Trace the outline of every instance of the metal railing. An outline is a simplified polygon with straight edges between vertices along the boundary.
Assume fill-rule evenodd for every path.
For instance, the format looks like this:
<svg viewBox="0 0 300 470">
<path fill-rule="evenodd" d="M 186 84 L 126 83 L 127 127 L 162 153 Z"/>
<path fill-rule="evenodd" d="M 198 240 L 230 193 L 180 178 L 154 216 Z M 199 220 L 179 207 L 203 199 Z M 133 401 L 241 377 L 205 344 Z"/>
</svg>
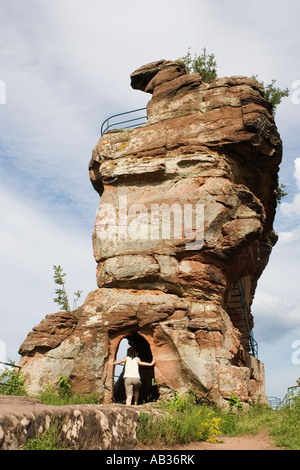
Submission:
<svg viewBox="0 0 300 470">
<path fill-rule="evenodd" d="M 246 335 L 248 336 L 249 340 L 249 346 L 251 354 L 255 357 L 258 358 L 258 344 L 256 340 L 253 337 L 249 322 L 247 305 L 246 304 L 244 291 L 243 286 L 241 281 L 237 281 L 238 286 L 240 294 L 241 301 L 242 307 L 244 314 L 246 323 L 247 331 L 243 330 Z"/>
<path fill-rule="evenodd" d="M 6 365 L 6 366 L 18 369 L 18 374 L 20 373 L 21 369 L 21 367 L 16 365 L 12 363 L 9 363 L 0 361 L 0 364 Z M 0 382 L 0 385 L 5 386 L 10 386 L 11 384 L 3 382 L 4 383 Z M 1 370 L 1 367 L 0 369 L 0 374 L 4 372 L 4 371 Z"/>
<path fill-rule="evenodd" d="M 113 115 L 108 118 L 102 123 L 101 128 L 101 137 L 105 133 L 110 130 L 133 128 L 138 127 L 147 122 L 147 112 L 144 112 L 148 109 L 145 107 Z M 119 119 L 123 119 L 122 116 L 126 116 L 132 114 L 133 116 L 132 118 L 123 120 L 118 120 Z M 116 118 L 118 122 L 113 122 Z M 141 114 L 138 117 L 137 114 Z"/>
<path fill-rule="evenodd" d="M 300 400 L 300 386 L 293 386 L 288 388 L 287 394 L 285 396 L 282 400 L 280 398 L 276 397 L 268 397 L 269 404 L 272 408 L 277 410 L 282 408 L 286 406 L 291 406 L 293 403 L 294 399 L 298 397 Z"/>
<path fill-rule="evenodd" d="M 120 364 L 117 366 L 115 366 L 114 371 L 114 380 L 113 378 L 114 384 L 118 381 L 124 370 L 124 364 Z"/>
<path fill-rule="evenodd" d="M 294 387 L 289 387 L 287 393 L 281 402 L 279 406 L 279 408 L 282 408 L 284 406 L 289 406 L 294 403 L 293 402 L 296 397 L 300 397 L 300 387 L 298 386 L 292 386 Z"/>
<path fill-rule="evenodd" d="M 1 364 L 11 367 L 16 368 L 20 370 L 21 368 L 21 366 L 16 365 L 13 363 L 9 363 L 0 361 L 0 365 Z"/>
<path fill-rule="evenodd" d="M 258 343 L 254 338 L 251 331 L 250 333 L 245 330 L 241 328 L 239 328 L 239 330 L 246 338 L 247 336 L 247 341 L 248 341 L 246 345 L 249 349 L 250 353 L 256 358 L 258 358 Z"/>
<path fill-rule="evenodd" d="M 281 399 L 277 397 L 275 397 L 269 396 L 268 398 L 268 402 L 270 407 L 275 410 L 277 410 L 280 405 L 281 401 Z"/>
</svg>

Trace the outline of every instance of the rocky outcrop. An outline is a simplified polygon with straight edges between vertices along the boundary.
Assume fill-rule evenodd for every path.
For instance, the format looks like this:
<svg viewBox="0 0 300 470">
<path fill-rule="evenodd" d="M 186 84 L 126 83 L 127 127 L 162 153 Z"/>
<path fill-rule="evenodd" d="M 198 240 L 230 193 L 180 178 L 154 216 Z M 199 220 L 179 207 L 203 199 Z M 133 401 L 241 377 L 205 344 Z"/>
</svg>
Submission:
<svg viewBox="0 0 300 470">
<path fill-rule="evenodd" d="M 140 411 L 136 408 L 119 405 L 90 405 L 54 406 L 44 405 L 37 400 L 24 397 L 16 397 L 0 396 L 0 450 L 21 450 L 28 440 L 37 438 L 49 430 L 49 428 L 55 429 L 59 439 L 59 444 L 63 448 L 75 450 L 127 450 L 134 449 L 136 445 L 136 430 Z"/>
<path fill-rule="evenodd" d="M 22 355 L 31 355 L 37 352 L 43 353 L 55 348 L 63 342 L 73 331 L 77 323 L 75 312 L 71 313 L 64 311 L 53 314 L 49 314 L 42 320 L 40 324 L 34 327 L 32 332 L 30 332 L 25 340 L 20 347 L 19 352 Z"/>
<path fill-rule="evenodd" d="M 281 158 L 282 144 L 262 88 L 256 80 L 243 77 L 229 77 L 203 83 L 199 74 L 188 74 L 180 64 L 162 60 L 140 68 L 131 75 L 132 87 L 153 94 L 147 108 L 148 123 L 135 129 L 110 131 L 104 134 L 93 151 L 90 167 L 91 182 L 101 196 L 93 236 L 94 253 L 97 264 L 97 289 L 89 294 L 76 319 L 75 329 L 66 328 L 67 336 L 47 352 L 40 351 L 27 339 L 21 349 L 24 355 L 20 362 L 30 387 L 36 391 L 46 379 L 55 382 L 60 372 L 69 377 L 73 388 L 86 393 L 97 390 L 101 400 L 109 402 L 114 399 L 113 362 L 121 339 L 127 337 L 140 348 L 140 355 L 146 360 L 155 357 L 156 365 L 143 382 L 150 382 L 144 396 L 154 393 L 154 382 L 157 394 L 176 389 L 197 390 L 200 397 L 221 405 L 235 392 L 245 402 L 264 396 L 264 365 L 253 356 L 251 333 L 253 326 L 251 306 L 257 282 L 265 267 L 277 237 L 272 228 L 276 209 L 277 174 Z"/>
</svg>

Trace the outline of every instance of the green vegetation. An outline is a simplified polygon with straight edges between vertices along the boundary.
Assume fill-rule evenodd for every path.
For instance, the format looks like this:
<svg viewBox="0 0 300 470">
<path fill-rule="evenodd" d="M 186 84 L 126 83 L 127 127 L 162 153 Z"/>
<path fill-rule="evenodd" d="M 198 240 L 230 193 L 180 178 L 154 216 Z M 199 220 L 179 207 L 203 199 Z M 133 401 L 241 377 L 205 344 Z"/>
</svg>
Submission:
<svg viewBox="0 0 300 470">
<path fill-rule="evenodd" d="M 186 56 L 177 59 L 177 62 L 184 66 L 188 73 L 199 73 L 203 82 L 208 82 L 217 78 L 217 65 L 214 54 L 207 54 L 206 48 L 202 48 L 202 54 L 198 57 L 195 53 L 193 59 L 189 48 Z M 259 81 L 263 85 L 265 92 L 265 98 L 271 105 L 271 110 L 274 117 L 276 112 L 276 111 L 283 98 L 289 96 L 290 91 L 287 87 L 283 90 L 276 86 L 276 80 L 273 78 L 269 84 L 265 85 L 265 83 L 259 80 L 257 75 L 252 75 L 253 78 Z"/>
<path fill-rule="evenodd" d="M 300 450 L 300 395 L 292 401 L 292 403 L 278 410 L 274 410 L 267 405 L 256 404 L 252 406 L 249 412 L 231 413 L 222 413 L 222 418 L 220 427 L 222 435 L 235 436 L 240 436 L 246 434 L 256 434 L 263 429 L 267 429 L 271 438 L 277 446 L 285 447 L 291 450 Z"/>
<path fill-rule="evenodd" d="M 278 105 L 280 104 L 283 98 L 289 96 L 290 91 L 287 87 L 283 90 L 278 87 L 275 86 L 277 80 L 273 79 L 272 78 L 271 83 L 270 83 L 266 85 L 262 82 L 261 82 L 264 88 L 265 92 L 265 96 L 266 100 L 270 102 L 272 107 L 272 112 L 273 116 L 275 116 Z M 251 77 L 259 81 L 256 74 Z"/>
<path fill-rule="evenodd" d="M 54 273 L 54 280 L 55 284 L 59 286 L 59 287 L 55 289 L 55 293 L 57 296 L 53 300 L 64 310 L 71 312 L 69 300 L 66 290 L 65 285 L 65 279 L 66 275 L 60 265 L 53 265 Z M 74 311 L 77 307 L 77 302 L 81 295 L 82 291 L 77 290 L 74 294 L 73 307 Z"/>
<path fill-rule="evenodd" d="M 83 404 L 98 404 L 98 398 L 97 394 L 82 395 L 81 393 L 73 394 L 68 379 L 60 375 L 58 387 L 51 387 L 49 383 L 43 392 L 41 392 L 39 396 L 34 397 L 40 400 L 43 404 L 57 406 Z M 33 439 L 29 439 L 23 447 L 23 450 L 74 450 L 64 442 L 62 435 L 63 423 L 56 421 L 53 415 L 49 428 L 42 433 L 37 435 L 37 437 Z"/>
<path fill-rule="evenodd" d="M 173 446 L 198 441 L 222 442 L 222 436 L 240 436 L 246 434 L 256 434 L 266 428 L 275 445 L 293 450 L 300 450 L 300 396 L 294 399 L 292 404 L 279 410 L 274 410 L 267 405 L 259 404 L 253 404 L 247 412 L 243 411 L 240 401 L 236 395 L 232 395 L 229 400 L 230 409 L 227 413 L 206 404 L 197 403 L 195 395 L 191 394 L 184 397 L 175 396 L 175 398 L 152 414 L 140 413 L 139 424 L 137 431 L 137 438 L 141 444 L 155 446 Z"/>
<path fill-rule="evenodd" d="M 6 395 L 25 396 L 27 395 L 25 385 L 25 381 L 21 370 L 17 367 L 13 361 L 9 360 L 7 364 L 11 364 L 0 374 L 0 395 Z"/>
<path fill-rule="evenodd" d="M 37 437 L 33 439 L 28 439 L 26 443 L 22 447 L 23 450 L 73 450 L 66 445 L 63 441 L 61 432 L 63 425 L 56 422 L 53 416 L 49 428 L 42 433 L 37 435 Z"/>
<path fill-rule="evenodd" d="M 58 386 L 53 388 L 49 383 L 39 395 L 34 397 L 41 401 L 44 404 L 58 406 L 80 404 L 98 404 L 98 394 L 94 394 L 84 395 L 79 393 L 73 394 L 67 377 L 60 376 Z M 0 375 L 0 395 L 28 396 L 25 385 L 25 381 L 22 373 L 16 366 L 13 361 L 8 361 L 11 365 L 4 370 Z"/>
<path fill-rule="evenodd" d="M 174 399 L 161 407 L 161 411 L 156 414 L 147 414 L 142 412 L 139 416 L 139 425 L 137 429 L 137 438 L 143 445 L 169 445 L 184 444 L 195 441 L 205 441 L 216 442 L 216 436 L 220 434 L 220 429 L 219 427 L 221 419 L 214 413 L 213 409 L 205 405 L 196 405 L 194 394 L 189 394 L 182 396 L 176 394 Z"/>
<path fill-rule="evenodd" d="M 86 404 L 98 404 L 98 394 L 92 394 L 84 395 L 79 393 L 73 394 L 67 377 L 59 376 L 59 383 L 57 387 L 52 387 L 49 383 L 45 388 L 36 398 L 40 400 L 44 404 L 48 405 L 61 406 L 65 405 Z"/>
<path fill-rule="evenodd" d="M 277 203 L 278 204 L 280 204 L 282 202 L 282 198 L 285 198 L 283 197 L 287 196 L 287 192 L 285 192 L 285 190 L 286 186 L 284 184 L 280 184 L 277 189 L 276 191 Z"/>
<path fill-rule="evenodd" d="M 51 387 L 49 383 L 43 392 L 34 397 L 41 401 L 44 405 L 52 405 L 57 406 L 81 404 L 98 404 L 98 394 L 83 395 L 78 393 L 73 394 L 67 377 L 59 376 L 59 383 L 57 387 Z M 23 450 L 70 450 L 70 447 L 66 446 L 61 437 L 61 432 L 63 423 L 56 422 L 53 415 L 49 428 L 42 433 L 37 435 L 36 439 L 29 439 L 23 447 Z M 25 385 L 25 381 L 22 373 L 13 361 L 9 361 L 9 365 L 0 375 L 0 395 L 28 396 Z"/>
<path fill-rule="evenodd" d="M 206 49 L 207 48 L 203 48 L 203 52 L 200 56 L 194 55 L 194 58 L 192 58 L 189 48 L 186 56 L 180 58 L 176 61 L 184 66 L 188 73 L 200 73 L 201 78 L 204 82 L 208 82 L 217 78 L 217 67 L 214 54 L 207 54 Z"/>
<path fill-rule="evenodd" d="M 288 97 L 290 92 L 290 91 L 287 87 L 283 90 L 275 86 L 276 81 L 277 80 L 273 79 L 270 84 L 266 85 L 265 88 L 265 97 L 272 105 L 272 112 L 274 116 L 275 114 L 278 106 L 284 97 Z"/>
</svg>

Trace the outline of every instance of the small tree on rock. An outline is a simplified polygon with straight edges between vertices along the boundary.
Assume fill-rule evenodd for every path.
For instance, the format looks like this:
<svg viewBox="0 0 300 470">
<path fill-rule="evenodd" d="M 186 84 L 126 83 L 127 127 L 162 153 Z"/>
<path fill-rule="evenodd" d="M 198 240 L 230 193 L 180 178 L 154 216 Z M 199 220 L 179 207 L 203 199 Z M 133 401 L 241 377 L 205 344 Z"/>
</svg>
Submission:
<svg viewBox="0 0 300 470">
<path fill-rule="evenodd" d="M 217 65 L 214 54 L 207 54 L 206 48 L 203 48 L 201 56 L 194 55 L 194 59 L 192 56 L 189 48 L 186 56 L 180 58 L 176 61 L 184 66 L 188 73 L 199 73 L 203 82 L 208 82 L 217 79 Z M 251 77 L 261 82 L 264 88 L 266 100 L 270 102 L 271 106 L 272 115 L 275 116 L 276 111 L 283 98 L 289 96 L 290 91 L 288 88 L 282 89 L 276 86 L 276 80 L 272 79 L 270 83 L 266 85 L 258 79 L 256 74 Z"/>
<path fill-rule="evenodd" d="M 275 86 L 277 80 L 273 79 L 272 79 L 270 83 L 266 85 L 265 84 L 264 82 L 259 80 L 257 75 L 254 75 L 251 77 L 259 81 L 263 85 L 265 93 L 265 99 L 270 102 L 272 109 L 272 115 L 275 116 L 278 105 L 280 104 L 283 98 L 289 96 L 290 90 L 287 88 L 283 89 L 283 90 L 278 87 Z"/>
<path fill-rule="evenodd" d="M 71 310 L 67 293 L 65 287 L 65 279 L 66 275 L 60 265 L 55 267 L 55 265 L 53 266 L 54 272 L 54 282 L 59 286 L 56 290 L 55 288 L 55 294 L 58 296 L 54 298 L 54 302 L 58 303 L 62 309 L 67 311 L 70 312 Z M 79 298 L 80 298 L 82 291 L 79 291 L 79 290 L 74 293 L 75 297 L 73 301 L 73 310 L 77 309 L 76 308 L 76 303 Z"/>
<path fill-rule="evenodd" d="M 189 73 L 199 73 L 201 78 L 204 82 L 208 82 L 217 78 L 217 66 L 214 54 L 207 54 L 206 49 L 207 48 L 203 48 L 203 52 L 200 56 L 194 55 L 194 58 L 192 58 L 189 47 L 187 55 L 178 59 L 177 62 L 183 65 Z"/>
</svg>

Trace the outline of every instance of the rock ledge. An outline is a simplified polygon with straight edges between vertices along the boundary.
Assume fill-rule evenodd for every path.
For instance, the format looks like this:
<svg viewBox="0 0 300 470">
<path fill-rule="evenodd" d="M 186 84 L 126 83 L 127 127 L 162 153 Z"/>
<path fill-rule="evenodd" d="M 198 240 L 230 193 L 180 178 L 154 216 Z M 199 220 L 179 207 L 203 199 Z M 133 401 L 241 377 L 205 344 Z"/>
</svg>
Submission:
<svg viewBox="0 0 300 470">
<path fill-rule="evenodd" d="M 124 405 L 77 405 L 55 406 L 44 405 L 38 400 L 25 397 L 9 396 L 0 396 L 0 450 L 22 450 L 22 446 L 30 439 L 33 439 L 47 430 L 53 422 L 61 426 L 61 437 L 66 446 L 75 450 L 129 450 L 136 447 L 136 430 L 138 422 L 138 417 L 143 407 L 128 407 Z"/>
</svg>

